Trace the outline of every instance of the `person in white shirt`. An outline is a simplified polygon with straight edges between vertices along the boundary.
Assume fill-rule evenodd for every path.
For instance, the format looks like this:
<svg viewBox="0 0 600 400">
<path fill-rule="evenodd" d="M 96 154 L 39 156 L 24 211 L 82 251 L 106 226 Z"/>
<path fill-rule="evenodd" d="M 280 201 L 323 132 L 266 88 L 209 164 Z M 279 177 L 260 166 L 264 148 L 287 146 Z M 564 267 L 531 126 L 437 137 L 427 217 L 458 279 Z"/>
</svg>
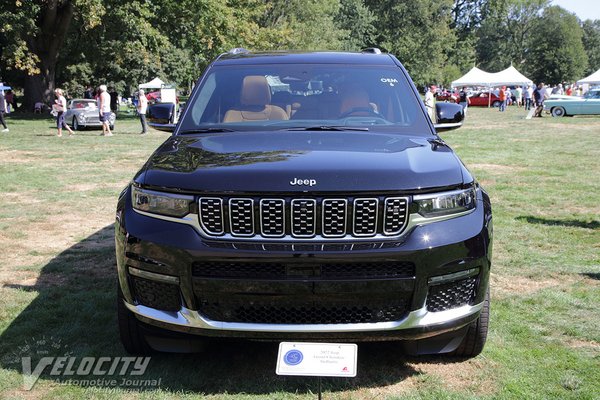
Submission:
<svg viewBox="0 0 600 400">
<path fill-rule="evenodd" d="M 138 100 L 137 109 L 140 120 L 142 126 L 142 130 L 141 134 L 146 134 L 147 132 L 146 114 L 148 103 L 148 101 L 145 95 L 144 89 L 140 89 L 138 93 Z"/>
<path fill-rule="evenodd" d="M 102 123 L 103 131 L 101 135 L 106 136 L 112 136 L 112 133 L 110 129 L 110 120 L 111 110 L 110 106 L 111 96 L 108 94 L 106 85 L 99 85 L 100 92 L 99 99 L 99 116 Z"/>
<path fill-rule="evenodd" d="M 425 95 L 424 103 L 427 110 L 429 116 L 431 120 L 435 123 L 436 120 L 435 115 L 435 101 L 434 94 L 437 88 L 433 85 L 431 85 L 428 89 Z"/>
<path fill-rule="evenodd" d="M 66 98 L 64 97 L 62 89 L 58 88 L 55 91 L 56 100 L 55 101 L 54 108 L 57 113 L 57 127 L 58 131 L 57 136 L 60 137 L 62 136 L 62 129 L 64 128 L 69 131 L 69 136 L 73 136 L 73 132 L 69 126 L 65 123 L 64 113 L 67 109 L 67 105 Z"/>
</svg>

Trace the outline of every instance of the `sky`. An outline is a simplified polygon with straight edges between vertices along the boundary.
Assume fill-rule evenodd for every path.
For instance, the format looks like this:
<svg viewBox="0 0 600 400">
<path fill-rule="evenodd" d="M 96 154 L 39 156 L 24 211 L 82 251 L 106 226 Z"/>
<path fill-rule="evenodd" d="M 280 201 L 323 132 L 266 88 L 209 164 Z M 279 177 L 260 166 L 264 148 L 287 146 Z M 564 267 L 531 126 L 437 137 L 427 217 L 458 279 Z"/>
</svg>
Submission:
<svg viewBox="0 0 600 400">
<path fill-rule="evenodd" d="M 600 19 L 600 0 L 552 0 L 552 5 L 556 5 L 560 6 L 565 9 L 576 14 L 581 20 L 592 19 Z"/>
</svg>

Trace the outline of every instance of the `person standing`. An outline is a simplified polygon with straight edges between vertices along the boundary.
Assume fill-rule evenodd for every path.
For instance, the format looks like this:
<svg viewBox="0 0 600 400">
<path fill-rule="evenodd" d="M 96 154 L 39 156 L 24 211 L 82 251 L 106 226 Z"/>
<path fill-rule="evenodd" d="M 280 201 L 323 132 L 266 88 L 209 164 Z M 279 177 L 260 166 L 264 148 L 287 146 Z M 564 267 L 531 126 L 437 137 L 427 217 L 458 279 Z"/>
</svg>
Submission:
<svg viewBox="0 0 600 400">
<path fill-rule="evenodd" d="M 543 103 L 545 99 L 545 91 L 544 84 L 540 83 L 537 87 L 535 91 L 533 92 L 533 96 L 535 103 L 536 107 L 534 115 L 536 117 L 542 117 L 543 107 Z"/>
<path fill-rule="evenodd" d="M 506 90 L 506 86 L 504 86 L 500 88 L 498 97 L 499 97 L 500 102 L 499 109 L 500 112 L 504 112 L 506 108 L 507 99 Z"/>
<path fill-rule="evenodd" d="M 463 87 L 459 93 L 459 97 L 460 105 L 462 106 L 463 110 L 463 114 L 466 115 L 468 106 L 470 105 L 470 99 L 467 91 L 465 87 Z"/>
<path fill-rule="evenodd" d="M 112 133 L 110 129 L 110 122 L 111 110 L 110 106 L 111 100 L 110 95 L 108 94 L 106 85 L 100 85 L 99 87 L 100 93 L 98 98 L 99 106 L 99 114 L 100 120 L 102 124 L 103 131 L 101 135 L 104 136 L 112 136 Z"/>
<path fill-rule="evenodd" d="M 425 98 L 424 103 L 431 121 L 434 123 L 436 122 L 434 109 L 435 111 L 435 99 L 434 94 L 436 90 L 437 89 L 435 85 L 431 85 L 425 94 Z"/>
<path fill-rule="evenodd" d="M 0 122 L 3 127 L 4 128 L 2 132 L 9 132 L 9 130 L 6 124 L 4 119 L 4 115 L 6 111 L 6 106 L 7 108 L 6 101 L 4 96 L 4 92 L 0 89 Z"/>
<path fill-rule="evenodd" d="M 515 89 L 515 91 L 516 103 L 518 107 L 521 107 L 523 104 L 522 100 L 523 96 L 523 88 L 519 86 Z"/>
<path fill-rule="evenodd" d="M 138 93 L 138 97 L 137 108 L 138 113 L 142 127 L 141 134 L 146 134 L 147 132 L 146 114 L 148 103 L 144 90 L 140 89 Z"/>
<path fill-rule="evenodd" d="M 89 84 L 84 92 L 84 98 L 87 99 L 93 99 L 94 92 L 91 86 Z"/>
<path fill-rule="evenodd" d="M 5 98 L 6 106 L 6 112 L 7 114 L 12 112 L 15 111 L 16 106 L 15 108 L 14 94 L 11 89 L 6 92 Z"/>
<path fill-rule="evenodd" d="M 524 92 L 525 102 L 525 109 L 529 111 L 531 108 L 533 97 L 533 89 L 531 85 L 528 85 Z"/>
<path fill-rule="evenodd" d="M 64 114 L 67 108 L 67 103 L 63 93 L 62 89 L 58 88 L 55 91 L 56 100 L 55 101 L 55 109 L 57 112 L 57 126 L 58 132 L 57 136 L 60 137 L 62 136 L 62 129 L 64 128 L 69 131 L 69 136 L 73 136 L 73 132 L 70 127 L 66 124 Z"/>
</svg>

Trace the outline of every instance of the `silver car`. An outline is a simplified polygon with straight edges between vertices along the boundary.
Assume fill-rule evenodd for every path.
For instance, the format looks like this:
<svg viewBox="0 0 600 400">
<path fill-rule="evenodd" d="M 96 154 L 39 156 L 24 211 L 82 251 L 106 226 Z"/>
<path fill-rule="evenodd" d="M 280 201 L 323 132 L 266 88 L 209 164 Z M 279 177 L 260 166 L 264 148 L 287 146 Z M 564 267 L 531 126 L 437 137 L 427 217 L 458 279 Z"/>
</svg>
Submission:
<svg viewBox="0 0 600 400">
<path fill-rule="evenodd" d="M 74 130 L 78 130 L 89 127 L 102 127 L 102 124 L 99 119 L 99 112 L 96 100 L 90 99 L 72 99 L 68 104 L 68 108 L 65 114 L 65 122 L 71 126 Z M 114 129 L 116 114 L 111 112 L 109 119 L 110 129 Z"/>
</svg>

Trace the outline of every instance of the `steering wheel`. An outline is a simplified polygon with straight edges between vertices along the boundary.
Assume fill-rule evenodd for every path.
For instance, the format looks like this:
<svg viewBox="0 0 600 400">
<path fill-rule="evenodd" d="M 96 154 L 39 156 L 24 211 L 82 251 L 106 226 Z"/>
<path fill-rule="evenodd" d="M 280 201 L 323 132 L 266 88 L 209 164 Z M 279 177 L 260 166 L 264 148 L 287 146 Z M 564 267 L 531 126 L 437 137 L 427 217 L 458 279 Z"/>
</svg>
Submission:
<svg viewBox="0 0 600 400">
<path fill-rule="evenodd" d="M 382 117 L 379 113 L 375 112 L 372 108 L 368 107 L 354 107 L 345 112 L 341 114 L 338 118 L 341 119 L 352 116 L 353 114 L 360 113 L 367 113 L 369 117 L 370 116 L 379 118 L 383 118 Z"/>
</svg>

